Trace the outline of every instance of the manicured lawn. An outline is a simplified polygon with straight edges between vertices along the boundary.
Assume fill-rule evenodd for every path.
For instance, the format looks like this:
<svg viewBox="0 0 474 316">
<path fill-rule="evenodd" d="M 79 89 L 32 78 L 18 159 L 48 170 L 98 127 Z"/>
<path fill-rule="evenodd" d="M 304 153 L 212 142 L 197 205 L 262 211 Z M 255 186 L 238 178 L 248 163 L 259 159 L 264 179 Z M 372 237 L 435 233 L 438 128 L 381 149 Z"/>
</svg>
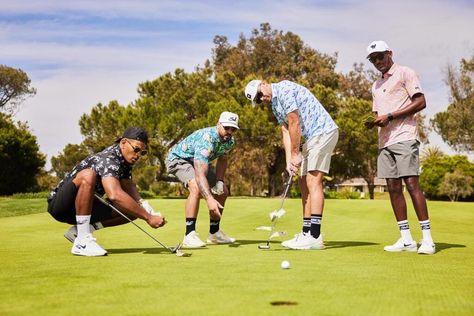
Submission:
<svg viewBox="0 0 474 316">
<path fill-rule="evenodd" d="M 239 240 L 233 245 L 208 246 L 204 249 L 186 251 L 194 254 L 189 258 L 179 258 L 156 246 L 152 240 L 130 224 L 95 232 L 98 242 L 109 251 L 109 256 L 97 258 L 74 257 L 70 253 L 71 244 L 61 235 L 69 226 L 54 221 L 45 210 L 45 200 L 13 200 L 2 198 L 0 202 L 0 216 L 14 212 L 37 213 L 28 215 L 0 217 L 0 258 L 2 265 L 0 272 L 0 315 L 275 315 L 474 315 L 474 235 L 471 230 L 474 219 L 474 203 L 429 202 L 433 234 L 439 250 L 434 256 L 424 256 L 413 253 L 385 253 L 382 246 L 395 242 L 399 235 L 388 200 L 327 200 L 323 226 L 327 248 L 322 251 L 294 251 L 284 249 L 279 243 L 282 239 L 272 242 L 270 250 L 258 250 L 257 245 L 265 241 L 267 232 L 256 231 L 255 227 L 269 224 L 268 213 L 279 206 L 279 199 L 229 199 L 221 228 Z M 151 200 L 152 205 L 165 214 L 169 221 L 167 226 L 156 231 L 148 228 L 142 220 L 136 222 L 166 244 L 173 245 L 181 241 L 184 230 L 184 200 Z M 278 223 L 278 228 L 293 234 L 300 230 L 300 200 L 293 199 L 285 202 L 286 216 Z M 202 239 L 206 238 L 209 218 L 203 203 L 197 226 Z M 422 236 L 413 211 L 410 206 L 410 222 L 412 233 L 417 240 Z M 280 269 L 281 260 L 290 260 L 291 268 L 287 270 Z M 271 305 L 276 301 L 290 302 L 294 305 Z"/>
</svg>

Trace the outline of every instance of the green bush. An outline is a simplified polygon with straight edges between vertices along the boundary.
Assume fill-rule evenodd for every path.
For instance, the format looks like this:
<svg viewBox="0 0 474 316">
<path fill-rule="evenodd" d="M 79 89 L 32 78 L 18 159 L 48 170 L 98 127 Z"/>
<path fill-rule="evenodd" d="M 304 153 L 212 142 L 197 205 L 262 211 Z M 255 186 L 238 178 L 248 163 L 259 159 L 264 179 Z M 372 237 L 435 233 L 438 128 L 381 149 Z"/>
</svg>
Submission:
<svg viewBox="0 0 474 316">
<path fill-rule="evenodd" d="M 324 193 L 325 198 L 330 199 L 359 199 L 360 197 L 360 192 L 351 192 L 347 190 L 343 190 L 339 192 L 333 191 L 329 191 Z"/>
<path fill-rule="evenodd" d="M 17 199 L 46 199 L 48 196 L 49 192 L 45 191 L 46 192 L 40 192 L 22 193 L 16 193 L 11 196 L 12 198 Z"/>
<path fill-rule="evenodd" d="M 142 190 L 144 191 L 140 191 L 139 193 L 141 197 L 141 198 L 146 199 L 152 199 L 156 198 L 156 196 L 152 191 L 148 191 Z"/>
</svg>

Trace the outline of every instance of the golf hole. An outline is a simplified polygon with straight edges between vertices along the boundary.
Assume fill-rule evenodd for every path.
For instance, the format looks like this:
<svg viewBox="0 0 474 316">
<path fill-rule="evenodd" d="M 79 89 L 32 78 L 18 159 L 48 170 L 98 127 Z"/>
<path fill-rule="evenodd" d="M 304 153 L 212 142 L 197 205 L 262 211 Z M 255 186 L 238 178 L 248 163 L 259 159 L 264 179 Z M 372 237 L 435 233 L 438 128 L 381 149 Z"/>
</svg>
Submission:
<svg viewBox="0 0 474 316">
<path fill-rule="evenodd" d="M 269 303 L 274 306 L 289 305 L 296 305 L 299 303 L 292 301 L 274 301 Z"/>
</svg>

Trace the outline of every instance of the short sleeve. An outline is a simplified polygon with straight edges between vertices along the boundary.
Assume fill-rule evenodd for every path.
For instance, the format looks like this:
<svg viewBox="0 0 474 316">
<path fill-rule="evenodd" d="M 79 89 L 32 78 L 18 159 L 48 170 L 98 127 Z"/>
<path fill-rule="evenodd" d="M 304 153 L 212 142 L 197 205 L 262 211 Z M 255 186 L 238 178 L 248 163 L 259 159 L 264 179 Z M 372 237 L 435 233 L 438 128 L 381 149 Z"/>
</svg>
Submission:
<svg viewBox="0 0 474 316">
<path fill-rule="evenodd" d="M 404 74 L 404 84 L 405 88 L 411 98 L 412 97 L 418 93 L 423 93 L 419 79 L 419 78 L 415 72 L 415 71 L 409 68 L 406 68 Z"/>
</svg>

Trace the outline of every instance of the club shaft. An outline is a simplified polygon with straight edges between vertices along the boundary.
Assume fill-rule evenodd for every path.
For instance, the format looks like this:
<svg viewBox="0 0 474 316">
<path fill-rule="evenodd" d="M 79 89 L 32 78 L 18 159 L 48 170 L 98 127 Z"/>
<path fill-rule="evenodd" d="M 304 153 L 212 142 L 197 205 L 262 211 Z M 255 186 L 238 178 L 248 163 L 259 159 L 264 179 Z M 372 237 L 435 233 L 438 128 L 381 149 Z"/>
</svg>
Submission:
<svg viewBox="0 0 474 316">
<path fill-rule="evenodd" d="M 284 202 L 288 193 L 289 189 L 291 185 L 293 173 L 290 173 L 286 184 L 285 185 L 285 190 L 283 195 L 282 198 L 279 210 L 283 208 Z M 273 222 L 271 228 L 270 234 L 267 240 L 267 246 L 269 246 L 270 238 L 276 225 L 276 223 L 278 220 L 278 218 L 276 218 Z"/>
<path fill-rule="evenodd" d="M 147 235 L 153 240 L 164 248 L 173 253 L 173 250 L 168 247 L 162 243 L 138 225 L 132 221 L 129 217 L 119 210 L 114 206 L 110 203 L 97 194 L 95 192 L 95 197 L 100 201 L 106 205 L 126 219 L 132 224 L 140 230 Z"/>
</svg>

